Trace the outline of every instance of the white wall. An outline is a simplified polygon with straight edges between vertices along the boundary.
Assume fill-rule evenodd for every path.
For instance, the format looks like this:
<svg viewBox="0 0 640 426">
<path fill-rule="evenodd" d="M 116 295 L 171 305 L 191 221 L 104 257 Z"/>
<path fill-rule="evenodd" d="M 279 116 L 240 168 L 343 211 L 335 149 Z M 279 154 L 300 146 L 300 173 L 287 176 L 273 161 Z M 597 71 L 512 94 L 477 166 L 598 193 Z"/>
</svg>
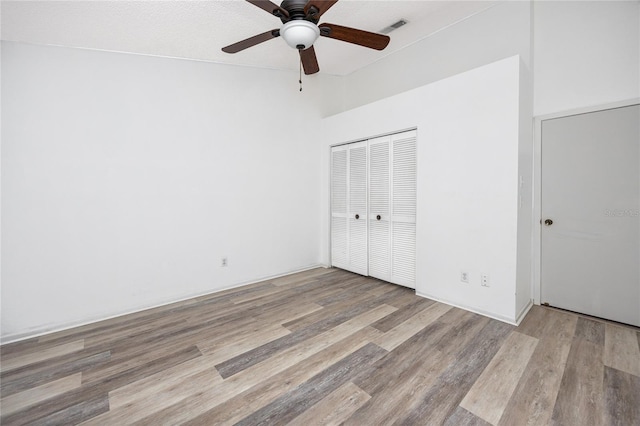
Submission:
<svg viewBox="0 0 640 426">
<path fill-rule="evenodd" d="M 504 1 L 484 11 L 444 29 L 414 44 L 346 77 L 345 92 L 345 110 L 350 109 L 436 81 L 498 60 L 520 54 L 525 67 L 530 67 L 530 35 L 531 7 L 528 1 Z"/>
<path fill-rule="evenodd" d="M 534 115 L 538 116 L 572 109 L 605 104 L 640 97 L 640 0 L 563 1 L 539 0 L 535 1 L 506 1 L 443 30 L 346 77 L 344 90 L 346 97 L 343 108 L 336 113 L 372 102 L 517 54 L 521 56 L 525 68 L 533 69 L 534 89 Z"/>
<path fill-rule="evenodd" d="M 535 96 L 534 116 L 539 116 L 578 108 L 594 106 L 640 97 L 640 2 L 636 0 L 625 1 L 534 1 L 534 74 Z"/>
<path fill-rule="evenodd" d="M 532 302 L 533 260 L 532 254 L 533 246 L 533 238 L 532 225 L 535 221 L 533 214 L 533 195 L 534 179 L 533 158 L 534 154 L 533 143 L 533 98 L 532 75 L 530 69 L 523 66 L 520 69 L 519 135 L 518 162 L 518 211 L 517 232 L 518 236 L 517 249 L 516 306 L 516 316 L 518 320 L 522 320 L 522 315 L 526 313 Z"/>
<path fill-rule="evenodd" d="M 417 293 L 511 322 L 516 322 L 516 297 L 518 222 L 518 173 L 520 125 L 520 103 L 531 99 L 520 98 L 520 58 L 513 57 L 324 119 L 322 127 L 325 131 L 322 143 L 324 170 L 329 171 L 329 146 L 414 127 L 418 129 Z M 328 173 L 323 177 L 324 231 L 328 237 L 329 216 Z M 491 287 L 480 287 L 481 273 L 490 273 Z M 460 283 L 460 270 L 470 271 L 470 284 Z M 323 250 L 325 263 L 329 258 L 329 248 L 327 244 Z M 523 146 L 530 146 L 530 141 L 523 141 Z"/>
<path fill-rule="evenodd" d="M 295 73 L 226 66 L 207 63 L 2 42 L 2 337 L 4 341 L 66 326 L 74 325 L 316 265 L 319 261 L 320 233 L 320 170 L 318 145 L 309 129 L 314 128 L 327 105 L 334 77 L 318 76 L 305 79 L 305 90 L 300 94 Z M 228 255 L 229 267 L 220 267 L 220 257 Z"/>
</svg>

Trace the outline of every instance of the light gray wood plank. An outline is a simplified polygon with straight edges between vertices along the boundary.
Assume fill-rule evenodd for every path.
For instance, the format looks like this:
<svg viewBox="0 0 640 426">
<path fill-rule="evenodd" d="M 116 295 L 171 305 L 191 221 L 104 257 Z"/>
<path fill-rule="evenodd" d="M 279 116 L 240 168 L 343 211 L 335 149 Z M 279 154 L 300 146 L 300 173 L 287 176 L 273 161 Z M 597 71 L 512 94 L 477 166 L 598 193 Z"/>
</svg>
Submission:
<svg viewBox="0 0 640 426">
<path fill-rule="evenodd" d="M 151 376 L 151 382 L 146 378 L 141 380 L 148 385 L 140 392 L 136 394 L 131 392 L 135 389 L 139 389 L 138 383 L 134 381 L 132 389 L 127 389 L 128 385 L 110 392 L 110 410 L 84 422 L 83 426 L 119 425 L 130 424 L 162 410 L 167 406 L 178 403 L 199 394 L 204 390 L 223 381 L 211 363 L 207 369 L 201 369 L 205 363 L 184 370 L 183 375 L 169 375 L 161 376 L 161 373 Z"/>
<path fill-rule="evenodd" d="M 450 417 L 475 381 L 496 353 L 514 327 L 498 321 L 492 320 L 457 354 L 452 362 L 440 375 L 426 393 L 419 396 L 408 412 L 400 416 L 398 421 L 407 424 L 442 424 Z"/>
<path fill-rule="evenodd" d="M 385 334 L 379 337 L 375 343 L 381 347 L 389 351 L 393 350 L 421 330 L 449 311 L 453 307 L 440 303 L 436 303 L 429 306 L 385 333 Z"/>
<path fill-rule="evenodd" d="M 5 416 L 12 414 L 18 411 L 39 403 L 47 399 L 57 396 L 66 392 L 81 387 L 81 373 L 77 373 L 50 382 L 9 396 L 0 400 L 0 412 Z"/>
<path fill-rule="evenodd" d="M 459 406 L 447 420 L 444 424 L 446 426 L 489 426 L 490 424 L 461 407 Z"/>
<path fill-rule="evenodd" d="M 319 424 L 327 426 L 337 426 L 341 424 L 348 418 L 361 406 L 372 397 L 351 382 L 347 382 L 331 393 L 290 422 L 289 426 L 306 426 L 312 424 Z"/>
<path fill-rule="evenodd" d="M 354 380 L 354 383 L 374 397 L 356 413 L 363 422 L 366 417 L 379 418 L 371 411 L 380 412 L 383 406 L 392 406 L 399 404 L 409 404 L 413 396 L 419 394 L 418 388 L 427 389 L 447 365 L 453 362 L 456 353 L 462 349 L 489 321 L 488 319 L 459 309 L 453 308 L 433 323 L 427 326 L 395 349 L 374 365 L 372 369 Z M 403 395 L 410 392 L 411 398 Z M 451 318 L 458 318 L 455 322 L 450 321 Z M 378 420 L 383 423 L 384 418 Z"/>
<path fill-rule="evenodd" d="M 272 356 L 285 348 L 294 346 L 306 340 L 316 336 L 336 326 L 372 309 L 373 307 L 383 305 L 377 301 L 366 304 L 354 306 L 353 309 L 344 310 L 321 321 L 265 344 L 217 365 L 218 370 L 223 378 L 227 378 Z M 397 310 L 393 307 L 393 311 Z"/>
<path fill-rule="evenodd" d="M 586 335 L 576 333 L 576 337 L 573 342 L 570 350 L 552 416 L 552 424 L 560 426 L 573 424 L 580 425 L 599 425 L 604 424 L 603 397 L 603 377 L 604 373 L 603 356 L 603 346 L 591 342 L 600 341 L 600 337 L 593 340 L 591 332 Z M 584 336 L 584 339 L 577 336 Z"/>
<path fill-rule="evenodd" d="M 177 348 L 171 344 L 158 349 L 149 351 L 139 351 L 135 356 L 119 359 L 111 359 L 109 362 L 83 372 L 83 384 L 97 383 L 103 381 L 111 381 L 115 377 L 133 376 L 132 372 L 140 370 L 145 370 L 155 365 L 160 371 L 165 366 L 175 365 L 177 360 L 186 360 L 201 356 L 199 349 L 194 345 L 181 349 Z"/>
<path fill-rule="evenodd" d="M 362 305 L 372 306 L 377 296 L 365 292 L 359 293 L 345 292 L 345 297 L 332 303 L 323 305 L 323 309 L 299 318 L 283 323 L 283 326 L 294 332 L 307 328 L 312 325 L 326 321 L 327 318 L 338 315 L 355 307 Z"/>
<path fill-rule="evenodd" d="M 578 316 L 574 314 L 557 310 L 557 309 L 540 306 L 533 306 L 518 328 L 518 332 L 540 339 L 546 337 L 552 337 L 555 339 L 560 340 L 566 343 L 570 343 L 574 337 Z"/>
<path fill-rule="evenodd" d="M 268 382 L 270 378 L 280 374 L 297 364 L 302 362 L 345 338 L 348 338 L 361 329 L 367 328 L 369 324 L 394 311 L 393 307 L 382 305 L 364 313 L 337 327 L 289 348 L 250 367 L 226 379 L 218 386 L 206 390 L 192 398 L 183 402 L 169 406 L 153 415 L 140 420 L 140 424 L 153 424 L 161 421 L 176 424 L 185 422 L 203 414 L 226 402 L 262 382 Z"/>
<path fill-rule="evenodd" d="M 605 336 L 605 324 L 602 322 L 596 321 L 582 317 L 578 317 L 575 334 L 575 338 L 582 339 L 599 346 L 604 346 Z"/>
<path fill-rule="evenodd" d="M 110 360 L 110 351 L 82 356 L 75 359 L 71 359 L 67 362 L 57 363 L 50 365 L 46 363 L 40 364 L 36 367 L 32 365 L 26 370 L 21 369 L 12 371 L 2 377 L 0 381 L 1 393 L 3 398 L 9 395 L 36 387 L 51 381 L 62 378 L 75 373 L 84 371 L 107 362 Z"/>
<path fill-rule="evenodd" d="M 290 421 L 301 414 L 336 389 L 364 370 L 388 352 L 374 344 L 370 343 L 352 354 L 334 364 L 295 389 L 291 391 L 237 423 L 238 426 L 249 425 L 282 423 Z"/>
<path fill-rule="evenodd" d="M 283 337 L 292 332 L 278 324 L 272 326 L 259 328 L 252 332 L 235 339 L 231 341 L 227 340 L 222 342 L 204 342 L 197 345 L 203 354 L 208 355 L 208 359 L 216 364 L 220 363 L 247 352 L 268 343 Z"/>
<path fill-rule="evenodd" d="M 605 424 L 620 426 L 636 425 L 640 424 L 640 377 L 619 370 L 605 366 L 604 371 L 605 405 Z"/>
<path fill-rule="evenodd" d="M 541 338 L 543 335 L 545 327 L 549 319 L 548 315 L 551 311 L 551 310 L 539 305 L 533 305 L 525 317 L 517 328 L 518 332 L 537 338 Z"/>
<path fill-rule="evenodd" d="M 538 339 L 513 331 L 504 342 L 502 346 L 476 381 L 460 404 L 461 407 L 492 424 L 498 423 L 510 398 L 518 383 L 538 343 Z"/>
<path fill-rule="evenodd" d="M 197 357 L 202 356 L 195 346 L 168 353 L 163 357 L 138 366 L 129 370 L 122 371 L 98 381 L 88 384 L 83 383 L 81 387 L 54 397 L 47 399 L 39 404 L 17 412 L 2 419 L 2 424 L 9 424 L 19 420 L 24 423 L 28 423 L 50 416 L 54 416 L 60 411 L 74 406 L 83 407 L 83 402 L 94 401 L 89 406 L 103 407 L 100 402 L 105 396 L 108 406 L 108 392 L 140 379 L 172 367 Z M 92 417 L 100 413 L 96 413 L 86 418 Z M 80 412 L 85 413 L 84 408 Z"/>
<path fill-rule="evenodd" d="M 29 409 L 20 411 L 7 416 L 3 415 L 0 422 L 3 426 L 38 425 L 63 425 L 78 424 L 82 422 L 109 410 L 108 396 L 106 394 L 94 393 L 88 393 L 84 398 L 72 400 L 62 399 L 66 402 L 59 404 L 51 404 L 48 399 L 42 404 L 44 407 L 38 405 Z M 78 391 L 72 391 L 73 394 Z"/>
<path fill-rule="evenodd" d="M 343 271 L 333 268 L 315 268 L 309 270 L 287 275 L 269 280 L 270 283 L 277 286 L 283 286 L 298 282 L 306 282 L 310 279 L 338 273 L 343 273 Z"/>
<path fill-rule="evenodd" d="M 438 350 L 434 350 L 411 363 L 410 367 L 394 376 L 390 371 L 384 382 L 378 383 L 376 394 L 350 417 L 343 424 L 357 426 L 364 424 L 391 424 L 399 417 L 406 413 L 419 396 L 424 394 L 432 385 L 452 361 L 450 357 Z M 372 369 L 364 372 L 362 376 L 369 374 Z"/>
<path fill-rule="evenodd" d="M 146 398 L 155 398 L 165 392 L 176 393 L 176 387 L 197 378 L 200 376 L 204 377 L 206 385 L 214 385 L 223 381 L 215 369 L 214 364 L 207 356 L 201 356 L 161 371 L 115 389 L 109 393 L 110 405 L 112 410 L 125 406 Z"/>
<path fill-rule="evenodd" d="M 339 283 L 342 290 L 329 295 L 318 300 L 315 302 L 324 307 L 329 307 L 346 301 L 350 301 L 354 296 L 378 296 L 371 291 L 379 287 L 372 281 L 360 276 L 355 276 Z"/>
<path fill-rule="evenodd" d="M 562 377 L 571 345 L 563 341 L 545 337 L 540 340 L 528 364 L 524 373 L 510 399 L 500 420 L 499 425 L 511 426 L 527 419 L 527 424 L 549 424 L 551 420 L 553 409 L 559 390 Z"/>
<path fill-rule="evenodd" d="M 84 339 L 79 340 L 42 350 L 38 350 L 28 354 L 23 354 L 8 356 L 3 356 L 0 365 L 0 371 L 5 372 L 27 365 L 32 364 L 52 358 L 80 351 L 84 348 Z"/>
<path fill-rule="evenodd" d="M 62 425 L 68 425 L 79 424 L 100 414 L 109 410 L 109 402 L 106 394 L 98 397 L 84 400 L 65 408 L 29 423 L 29 425 L 39 426 Z"/>
<path fill-rule="evenodd" d="M 628 373 L 636 376 L 640 376 L 640 349 L 637 344 L 637 334 L 632 328 L 610 324 L 606 324 L 605 329 L 604 362 L 605 365 Z"/>
<path fill-rule="evenodd" d="M 416 299 L 414 297 L 411 302 L 392 314 L 378 321 L 374 324 L 372 324 L 373 327 L 384 332 L 387 332 L 398 325 L 436 302 L 432 300 L 423 298 Z"/>
<path fill-rule="evenodd" d="M 185 425 L 220 424 L 234 424 L 259 409 L 269 404 L 282 395 L 289 392 L 330 366 L 338 360 L 346 357 L 369 343 L 371 339 L 380 334 L 378 330 L 369 327 L 365 327 L 305 359 L 270 377 L 260 381 L 246 390 L 221 403 L 216 405 L 200 415 L 189 420 Z"/>
</svg>

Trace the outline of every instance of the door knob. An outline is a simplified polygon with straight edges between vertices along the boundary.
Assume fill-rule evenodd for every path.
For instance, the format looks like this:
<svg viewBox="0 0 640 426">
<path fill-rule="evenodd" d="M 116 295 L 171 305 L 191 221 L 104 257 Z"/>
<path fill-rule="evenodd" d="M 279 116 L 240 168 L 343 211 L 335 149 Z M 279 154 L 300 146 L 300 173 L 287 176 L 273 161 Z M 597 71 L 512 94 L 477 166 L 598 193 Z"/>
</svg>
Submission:
<svg viewBox="0 0 640 426">
<path fill-rule="evenodd" d="M 359 214 L 356 214 L 355 217 L 356 220 L 359 219 Z"/>
<path fill-rule="evenodd" d="M 377 215 L 376 218 L 377 220 L 381 220 L 381 215 Z"/>
<path fill-rule="evenodd" d="M 545 219 L 544 224 L 547 226 L 549 226 L 553 224 L 553 220 L 549 219 Z"/>
</svg>

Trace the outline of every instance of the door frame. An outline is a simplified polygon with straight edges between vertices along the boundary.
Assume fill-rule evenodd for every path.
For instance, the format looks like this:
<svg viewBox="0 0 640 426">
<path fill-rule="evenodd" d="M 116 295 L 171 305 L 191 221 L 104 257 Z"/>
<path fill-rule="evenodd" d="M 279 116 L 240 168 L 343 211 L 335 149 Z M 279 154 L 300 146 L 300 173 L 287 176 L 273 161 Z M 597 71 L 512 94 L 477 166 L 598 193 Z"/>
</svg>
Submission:
<svg viewBox="0 0 640 426">
<path fill-rule="evenodd" d="M 542 228 L 541 222 L 542 216 L 541 192 L 542 178 L 542 160 L 541 156 L 542 148 L 542 123 L 547 120 L 561 118 L 630 106 L 640 104 L 640 98 L 627 99 L 627 100 L 562 111 L 555 113 L 534 117 L 534 127 L 533 131 L 534 135 L 533 170 L 533 210 L 531 230 L 532 230 L 532 293 L 535 305 L 541 305 L 541 250 Z"/>
</svg>

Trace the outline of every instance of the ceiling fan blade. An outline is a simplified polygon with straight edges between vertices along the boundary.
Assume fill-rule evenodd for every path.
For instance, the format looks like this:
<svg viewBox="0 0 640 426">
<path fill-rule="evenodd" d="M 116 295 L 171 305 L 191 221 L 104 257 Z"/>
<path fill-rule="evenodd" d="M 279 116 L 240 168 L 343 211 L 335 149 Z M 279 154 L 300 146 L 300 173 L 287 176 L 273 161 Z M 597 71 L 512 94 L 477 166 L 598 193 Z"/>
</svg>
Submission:
<svg viewBox="0 0 640 426">
<path fill-rule="evenodd" d="M 289 18 L 289 13 L 284 9 L 268 0 L 245 0 L 250 3 L 262 9 L 275 16 L 281 18 L 279 17 Z"/>
<path fill-rule="evenodd" d="M 275 29 L 254 36 L 238 42 L 222 48 L 222 51 L 228 53 L 236 53 L 243 50 L 274 38 L 280 36 L 279 29 Z"/>
<path fill-rule="evenodd" d="M 383 50 L 389 43 L 390 37 L 381 34 L 373 33 L 362 30 L 342 26 L 333 24 L 324 23 L 318 26 L 321 31 L 320 35 L 327 37 L 378 50 Z"/>
<path fill-rule="evenodd" d="M 300 50 L 300 56 L 304 70 L 305 74 L 308 75 L 313 74 L 319 72 L 319 67 L 317 59 L 313 45 L 308 48 L 304 50 Z"/>
<path fill-rule="evenodd" d="M 317 13 L 312 13 L 311 16 L 315 19 L 319 19 L 322 14 L 323 14 L 339 0 L 311 0 L 305 5 L 304 12 L 308 17 L 313 7 L 317 10 Z"/>
</svg>

